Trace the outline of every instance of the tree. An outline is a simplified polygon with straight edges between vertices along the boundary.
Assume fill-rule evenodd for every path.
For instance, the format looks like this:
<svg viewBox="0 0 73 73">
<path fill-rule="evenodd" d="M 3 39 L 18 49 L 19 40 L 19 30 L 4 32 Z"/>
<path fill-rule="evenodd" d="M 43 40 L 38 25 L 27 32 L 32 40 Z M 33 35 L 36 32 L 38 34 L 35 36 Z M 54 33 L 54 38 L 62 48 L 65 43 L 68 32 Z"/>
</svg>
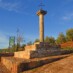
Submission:
<svg viewBox="0 0 73 73">
<path fill-rule="evenodd" d="M 27 44 L 28 45 L 32 45 L 33 44 L 30 40 Z"/>
<path fill-rule="evenodd" d="M 26 45 L 27 44 L 22 44 L 21 48 L 24 48 Z"/>
<path fill-rule="evenodd" d="M 20 47 L 21 49 L 21 44 L 24 40 L 23 37 L 20 32 L 18 28 L 17 30 L 17 35 L 16 39 L 17 43 L 17 48 L 16 50 L 17 52 Z"/>
<path fill-rule="evenodd" d="M 39 42 L 39 39 L 36 39 L 34 42 L 34 43 Z"/>
<path fill-rule="evenodd" d="M 70 29 L 66 31 L 66 35 L 67 41 L 73 41 L 73 28 Z"/>
<path fill-rule="evenodd" d="M 47 42 L 51 45 L 55 45 L 55 41 L 54 37 L 48 37 L 48 35 L 45 39 L 45 42 Z"/>
<path fill-rule="evenodd" d="M 49 37 L 47 35 L 44 41 L 49 43 Z"/>
<path fill-rule="evenodd" d="M 65 43 L 66 42 L 66 38 L 64 34 L 62 33 L 61 32 L 58 36 L 57 40 L 56 38 L 56 43 L 59 44 Z"/>
</svg>

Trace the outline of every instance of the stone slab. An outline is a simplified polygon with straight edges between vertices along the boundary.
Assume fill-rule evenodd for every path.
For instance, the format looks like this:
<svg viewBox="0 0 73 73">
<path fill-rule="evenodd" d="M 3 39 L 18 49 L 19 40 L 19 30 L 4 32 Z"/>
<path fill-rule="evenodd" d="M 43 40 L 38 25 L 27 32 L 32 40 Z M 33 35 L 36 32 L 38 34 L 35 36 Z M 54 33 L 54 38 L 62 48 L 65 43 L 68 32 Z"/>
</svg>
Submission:
<svg viewBox="0 0 73 73">
<path fill-rule="evenodd" d="M 0 60 L 1 62 L 1 57 L 10 57 L 14 56 L 14 53 L 0 53 Z"/>
<path fill-rule="evenodd" d="M 2 64 L 5 65 L 8 70 L 12 73 L 20 73 L 26 70 L 27 70 L 41 66 L 45 64 L 50 63 L 57 60 L 70 56 L 68 55 L 62 55 L 58 56 L 55 56 L 42 58 L 28 59 L 30 60 L 17 58 L 11 57 L 2 57 L 1 60 Z"/>
<path fill-rule="evenodd" d="M 63 53 L 63 55 L 66 54 L 73 53 L 73 50 L 50 50 L 38 49 L 40 50 L 32 51 L 22 51 L 16 52 L 14 53 L 14 57 L 19 58 L 27 59 L 38 58 L 42 58 L 50 56 L 62 55 Z"/>
<path fill-rule="evenodd" d="M 19 58 L 29 59 L 30 57 L 30 51 L 18 51 L 20 52 L 15 52 L 14 55 L 14 57 Z"/>
</svg>

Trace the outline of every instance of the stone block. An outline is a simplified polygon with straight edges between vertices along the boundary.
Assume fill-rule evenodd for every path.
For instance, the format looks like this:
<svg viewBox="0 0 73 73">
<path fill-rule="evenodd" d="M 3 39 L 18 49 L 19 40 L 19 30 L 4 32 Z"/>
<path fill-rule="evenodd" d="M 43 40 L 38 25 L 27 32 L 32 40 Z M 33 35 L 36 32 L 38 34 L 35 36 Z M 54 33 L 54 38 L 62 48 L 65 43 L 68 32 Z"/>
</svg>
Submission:
<svg viewBox="0 0 73 73">
<path fill-rule="evenodd" d="M 30 51 L 18 51 L 20 52 L 15 52 L 14 55 L 14 57 L 19 58 L 30 59 Z"/>
<path fill-rule="evenodd" d="M 18 73 L 17 68 L 17 64 L 16 64 L 12 61 L 5 57 L 3 57 L 2 56 L 1 61 L 11 73 Z"/>
<path fill-rule="evenodd" d="M 1 57 L 10 57 L 14 56 L 14 53 L 0 53 L 0 60 L 1 62 Z"/>
<path fill-rule="evenodd" d="M 7 66 L 6 67 L 10 72 L 11 73 L 20 73 L 26 70 L 27 70 L 41 66 L 45 64 L 50 63 L 52 62 L 63 58 L 68 56 L 70 55 L 62 55 L 64 56 L 59 56 L 47 57 L 43 58 L 29 59 L 29 60 L 17 58 L 11 57 L 2 57 L 1 59 L 1 63 L 2 61 L 3 65 Z"/>
</svg>

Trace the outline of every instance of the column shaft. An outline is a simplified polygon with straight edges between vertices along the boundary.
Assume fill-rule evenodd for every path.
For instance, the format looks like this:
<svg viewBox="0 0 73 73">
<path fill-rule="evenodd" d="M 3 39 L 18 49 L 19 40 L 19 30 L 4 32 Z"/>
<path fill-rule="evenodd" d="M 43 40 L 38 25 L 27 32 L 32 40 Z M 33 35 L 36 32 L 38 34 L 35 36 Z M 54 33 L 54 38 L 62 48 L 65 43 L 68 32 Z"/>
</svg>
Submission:
<svg viewBox="0 0 73 73">
<path fill-rule="evenodd" d="M 44 42 L 44 16 L 45 15 L 41 14 L 39 16 L 39 34 L 40 36 L 39 35 L 40 42 Z"/>
</svg>

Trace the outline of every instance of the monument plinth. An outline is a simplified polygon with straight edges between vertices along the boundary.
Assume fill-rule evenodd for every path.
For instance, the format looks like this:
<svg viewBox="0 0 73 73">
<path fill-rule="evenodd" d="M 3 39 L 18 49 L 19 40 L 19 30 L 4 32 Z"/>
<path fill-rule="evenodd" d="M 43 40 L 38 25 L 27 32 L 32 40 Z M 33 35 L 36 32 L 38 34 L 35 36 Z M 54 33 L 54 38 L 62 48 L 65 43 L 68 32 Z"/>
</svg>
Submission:
<svg viewBox="0 0 73 73">
<path fill-rule="evenodd" d="M 44 42 L 44 15 L 47 14 L 47 11 L 41 10 L 40 9 L 37 13 L 37 14 L 39 17 L 39 38 L 40 42 Z"/>
<path fill-rule="evenodd" d="M 48 14 L 47 13 L 47 11 L 40 9 L 37 13 L 37 14 L 39 17 L 39 38 L 40 42 L 36 43 L 35 43 L 32 45 L 27 45 L 25 46 L 25 50 L 20 52 L 15 52 L 15 56 L 14 54 L 15 57 L 28 59 L 35 58 L 45 57 L 50 55 L 50 51 L 53 49 L 50 49 L 50 47 L 49 43 L 45 43 L 44 40 L 44 15 Z"/>
<path fill-rule="evenodd" d="M 39 38 L 40 42 L 36 43 L 35 43 L 32 45 L 26 45 L 25 47 L 25 51 L 17 52 L 16 51 L 14 56 L 20 58 L 24 58 L 28 59 L 32 58 L 43 57 L 48 56 L 48 52 L 49 44 L 47 43 L 48 44 L 44 43 L 44 15 L 47 14 L 47 11 L 45 11 L 41 9 L 37 12 L 37 14 L 39 17 Z"/>
</svg>

